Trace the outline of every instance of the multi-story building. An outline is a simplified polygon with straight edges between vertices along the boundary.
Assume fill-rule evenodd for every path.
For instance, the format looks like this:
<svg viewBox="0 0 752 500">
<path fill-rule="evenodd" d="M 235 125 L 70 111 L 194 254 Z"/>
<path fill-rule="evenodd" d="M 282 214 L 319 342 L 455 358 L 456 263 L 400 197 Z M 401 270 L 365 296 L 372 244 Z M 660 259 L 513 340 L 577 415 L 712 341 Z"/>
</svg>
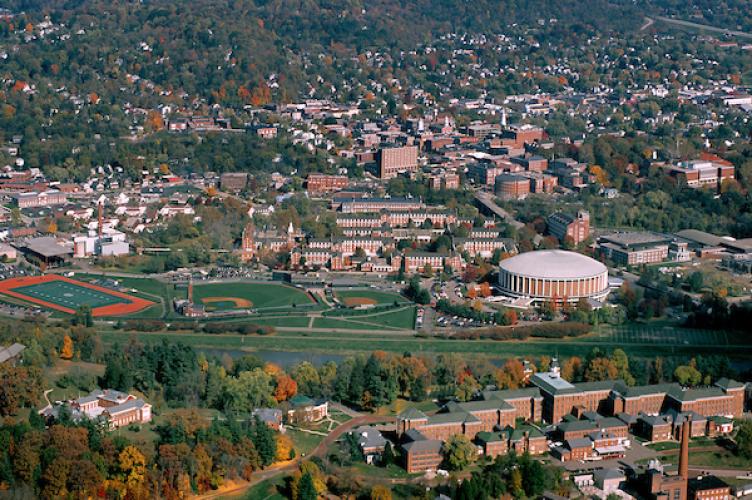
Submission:
<svg viewBox="0 0 752 500">
<path fill-rule="evenodd" d="M 530 192 L 530 179 L 524 176 L 512 174 L 501 174 L 496 177 L 494 184 L 494 191 L 501 199 L 508 200 L 513 200 L 524 199 Z"/>
<path fill-rule="evenodd" d="M 381 179 L 391 179 L 401 173 L 416 171 L 418 164 L 418 146 L 403 146 L 399 147 L 382 148 L 378 151 L 376 157 L 378 168 L 378 174 Z"/>
<path fill-rule="evenodd" d="M 318 194 L 337 191 L 347 188 L 349 181 L 348 176 L 336 175 L 329 175 L 317 173 L 308 174 L 306 187 L 308 192 L 311 194 Z"/>
<path fill-rule="evenodd" d="M 484 258 L 490 258 L 497 249 L 503 253 L 508 254 L 513 254 L 517 253 L 516 245 L 513 239 L 509 238 L 477 238 L 470 237 L 466 238 L 454 238 L 455 249 L 460 252 L 465 251 L 472 256 L 479 255 Z"/>
<path fill-rule="evenodd" d="M 46 191 L 36 192 L 38 191 L 24 192 L 13 194 L 13 200 L 15 205 L 21 209 L 28 208 L 49 207 L 51 206 L 65 204 L 67 201 L 66 194 L 59 191 L 51 189 Z"/>
<path fill-rule="evenodd" d="M 387 197 L 383 198 L 375 198 L 371 197 L 357 198 L 351 197 L 343 199 L 334 199 L 332 203 L 337 205 L 341 213 L 372 213 L 379 212 L 383 210 L 392 211 L 415 211 L 425 209 L 425 205 L 420 199 L 414 198 Z"/>
<path fill-rule="evenodd" d="M 733 164 L 723 161 L 690 160 L 690 161 L 681 162 L 670 168 L 669 174 L 688 186 L 693 188 L 706 187 L 716 189 L 720 187 L 723 181 L 728 180 L 733 180 L 735 177 L 735 168 Z"/>
<path fill-rule="evenodd" d="M 598 252 L 618 265 L 624 266 L 657 263 L 663 262 L 668 258 L 670 238 L 666 236 L 647 232 L 620 232 L 601 236 L 598 242 Z"/>
<path fill-rule="evenodd" d="M 425 272 L 429 267 L 434 271 L 438 271 L 450 268 L 456 271 L 464 269 L 464 262 L 458 254 L 449 254 L 417 251 L 413 251 L 405 254 L 403 259 L 404 263 L 404 269 L 406 273 Z"/>
<path fill-rule="evenodd" d="M 589 213 L 585 211 L 578 211 L 576 216 L 560 212 L 555 213 L 547 218 L 547 224 L 548 232 L 555 237 L 561 242 L 568 240 L 574 245 L 578 245 L 583 242 L 589 237 L 590 231 L 590 220 Z"/>
</svg>

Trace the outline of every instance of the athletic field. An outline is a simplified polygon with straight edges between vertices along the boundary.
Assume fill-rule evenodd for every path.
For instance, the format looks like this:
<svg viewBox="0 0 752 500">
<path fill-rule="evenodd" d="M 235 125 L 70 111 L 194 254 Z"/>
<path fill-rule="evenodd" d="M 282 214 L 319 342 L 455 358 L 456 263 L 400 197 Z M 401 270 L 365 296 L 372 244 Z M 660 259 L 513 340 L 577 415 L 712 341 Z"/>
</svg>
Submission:
<svg viewBox="0 0 752 500">
<path fill-rule="evenodd" d="M 278 308 L 307 305 L 311 305 L 315 302 L 307 293 L 295 287 L 273 283 L 228 282 L 230 283 L 217 283 L 195 284 L 193 290 L 193 299 L 195 303 L 205 305 L 208 310 L 224 310 L 253 308 L 257 309 Z"/>
<path fill-rule="evenodd" d="M 46 275 L 8 279 L 0 282 L 0 293 L 51 309 L 70 314 L 74 314 L 78 308 L 85 305 L 91 307 L 93 316 L 113 316 L 130 314 L 152 306 L 152 302 L 110 289 L 56 275 Z"/>
<path fill-rule="evenodd" d="M 399 303 L 408 302 L 405 298 L 395 293 L 382 291 L 371 289 L 348 289 L 346 290 L 338 290 L 334 292 L 334 296 L 343 303 L 346 307 L 353 307 L 369 305 L 393 305 L 395 301 Z"/>
</svg>

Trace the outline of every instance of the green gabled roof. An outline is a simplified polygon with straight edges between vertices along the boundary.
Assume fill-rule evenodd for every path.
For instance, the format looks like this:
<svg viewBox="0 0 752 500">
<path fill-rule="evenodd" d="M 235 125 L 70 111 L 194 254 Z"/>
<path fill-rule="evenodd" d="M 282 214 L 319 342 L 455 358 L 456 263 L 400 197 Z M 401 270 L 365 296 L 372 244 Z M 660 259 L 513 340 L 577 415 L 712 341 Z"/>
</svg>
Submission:
<svg viewBox="0 0 752 500">
<path fill-rule="evenodd" d="M 718 380 L 715 385 L 723 389 L 737 389 L 742 388 L 746 385 L 742 383 L 735 380 L 724 377 Z"/>
<path fill-rule="evenodd" d="M 314 400 L 304 395 L 296 395 L 289 399 L 290 404 L 296 407 L 303 406 L 310 406 L 315 404 Z"/>
<path fill-rule="evenodd" d="M 725 424 L 733 422 L 733 419 L 724 416 L 720 416 L 716 415 L 718 416 L 712 416 L 708 418 L 711 421 L 718 424 Z"/>
<path fill-rule="evenodd" d="M 624 384 L 623 380 L 610 380 L 590 382 L 586 382 L 574 384 L 577 392 L 586 392 L 607 390 L 611 390 L 619 384 Z"/>
<path fill-rule="evenodd" d="M 489 399 L 508 400 L 527 398 L 538 398 L 542 399 L 542 396 L 538 387 L 529 387 L 515 390 L 507 390 L 485 391 L 482 394 L 484 399 L 489 400 Z"/>
<path fill-rule="evenodd" d="M 650 395 L 665 394 L 674 389 L 682 389 L 677 383 L 671 383 L 648 385 L 630 387 L 622 382 L 614 386 L 613 390 L 621 395 L 625 398 L 630 398 Z"/>
<path fill-rule="evenodd" d="M 476 434 L 476 440 L 483 443 L 487 443 L 505 441 L 509 438 L 506 432 L 493 432 L 483 431 Z"/>
<path fill-rule="evenodd" d="M 524 437 L 524 432 L 528 432 L 530 438 L 535 438 L 544 437 L 544 434 L 539 430 L 537 428 L 527 424 L 523 424 L 513 430 L 511 434 L 511 441 L 518 441 Z"/>
<path fill-rule="evenodd" d="M 399 419 L 406 420 L 412 420 L 427 419 L 427 416 L 421 411 L 414 407 L 410 407 L 401 412 L 398 416 Z"/>
<path fill-rule="evenodd" d="M 668 396 L 680 402 L 694 401 L 700 399 L 716 397 L 721 397 L 725 395 L 725 392 L 719 387 L 704 387 L 688 389 L 685 390 L 680 387 L 677 387 L 668 392 Z"/>
<path fill-rule="evenodd" d="M 579 431 L 588 430 L 596 430 L 598 427 L 594 421 L 584 420 L 578 420 L 574 421 L 561 422 L 558 426 L 558 430 L 561 432 Z"/>
<path fill-rule="evenodd" d="M 450 412 L 446 413 L 438 413 L 429 417 L 426 425 L 437 425 L 449 423 L 480 422 L 477 418 L 470 414 L 465 412 Z"/>
<path fill-rule="evenodd" d="M 502 400 L 493 400 L 472 401 L 461 403 L 450 403 L 446 406 L 452 411 L 463 411 L 468 412 L 477 411 L 500 410 L 512 410 L 515 408 Z"/>
</svg>

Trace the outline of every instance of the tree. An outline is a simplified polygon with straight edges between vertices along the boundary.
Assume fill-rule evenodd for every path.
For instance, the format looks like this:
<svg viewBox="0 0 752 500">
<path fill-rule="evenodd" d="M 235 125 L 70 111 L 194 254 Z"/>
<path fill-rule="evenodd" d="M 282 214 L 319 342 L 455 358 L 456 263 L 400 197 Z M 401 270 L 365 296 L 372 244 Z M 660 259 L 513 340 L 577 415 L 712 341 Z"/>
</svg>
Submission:
<svg viewBox="0 0 752 500">
<path fill-rule="evenodd" d="M 475 446 L 471 442 L 468 437 L 462 434 L 457 434 L 448 438 L 442 447 L 442 453 L 444 456 L 444 461 L 448 469 L 457 471 L 462 470 L 474 461 L 477 454 Z"/>
<path fill-rule="evenodd" d="M 278 433 L 275 437 L 276 448 L 275 457 L 277 461 L 283 461 L 290 460 L 294 458 L 295 454 L 293 443 L 290 437 L 284 434 Z"/>
<path fill-rule="evenodd" d="M 395 462 L 395 457 L 393 449 L 391 444 L 388 440 L 381 458 L 381 464 L 385 467 Z"/>
<path fill-rule="evenodd" d="M 297 393 L 297 383 L 290 376 L 283 374 L 279 374 L 276 379 L 276 387 L 274 393 L 274 398 L 279 402 L 288 400 Z"/>
<path fill-rule="evenodd" d="M 297 485 L 297 494 L 293 498 L 297 500 L 316 500 L 318 497 L 318 492 L 317 492 L 311 475 L 309 472 L 305 472 L 301 477 Z"/>
<path fill-rule="evenodd" d="M 617 368 L 617 378 L 622 379 L 629 386 L 635 385 L 635 379 L 630 371 L 628 358 L 625 352 L 621 349 L 615 349 L 612 354 L 610 359 Z"/>
<path fill-rule="evenodd" d="M 73 341 L 69 335 L 65 335 L 63 339 L 63 346 L 60 352 L 60 358 L 67 360 L 73 359 L 74 353 L 74 346 Z"/>
<path fill-rule="evenodd" d="M 524 383 L 525 376 L 523 363 L 517 359 L 513 358 L 507 360 L 503 367 L 497 370 L 496 371 L 496 381 L 498 389 L 517 389 L 523 385 Z"/>
<path fill-rule="evenodd" d="M 260 368 L 256 368 L 251 371 L 244 371 L 239 373 L 237 377 L 228 377 L 225 386 L 225 407 L 234 411 L 249 412 L 258 407 L 265 406 L 272 406 L 274 402 L 271 376 L 266 373 Z"/>
<path fill-rule="evenodd" d="M 603 357 L 597 357 L 590 362 L 585 370 L 584 379 L 589 382 L 596 381 L 612 380 L 616 378 L 618 373 L 618 370 L 616 366 L 610 359 Z"/>
<path fill-rule="evenodd" d="M 371 489 L 370 498 L 372 500 L 392 500 L 392 495 L 390 490 L 387 486 L 381 485 L 376 485 Z"/>
<path fill-rule="evenodd" d="M 674 376 L 677 382 L 683 386 L 697 386 L 702 380 L 702 375 L 693 365 L 679 365 L 674 372 Z"/>
<path fill-rule="evenodd" d="M 146 459 L 139 449 L 132 445 L 129 445 L 119 454 L 118 459 L 120 469 L 124 475 L 124 481 L 130 491 L 139 491 L 143 485 L 146 478 Z"/>
<path fill-rule="evenodd" d="M 574 356 L 567 359 L 564 363 L 561 368 L 561 377 L 565 380 L 572 382 L 579 381 L 582 375 L 583 365 L 581 358 Z"/>
<path fill-rule="evenodd" d="M 739 423 L 735 440 L 736 446 L 735 450 L 737 454 L 747 459 L 752 459 L 752 421 L 746 420 L 739 421 Z"/>
<path fill-rule="evenodd" d="M 258 452 L 261 464 L 265 467 L 273 463 L 277 453 L 275 436 L 272 430 L 256 416 L 254 420 L 254 430 L 253 441 L 255 448 Z"/>
</svg>

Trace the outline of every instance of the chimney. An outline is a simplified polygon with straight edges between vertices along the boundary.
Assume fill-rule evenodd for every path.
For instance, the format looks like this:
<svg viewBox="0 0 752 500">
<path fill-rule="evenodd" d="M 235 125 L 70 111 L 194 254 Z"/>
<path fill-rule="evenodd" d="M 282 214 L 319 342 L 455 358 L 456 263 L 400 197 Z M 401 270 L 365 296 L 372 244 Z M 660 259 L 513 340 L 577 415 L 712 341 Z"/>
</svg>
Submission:
<svg viewBox="0 0 752 500">
<path fill-rule="evenodd" d="M 681 429 L 681 438 L 679 464 L 679 476 L 685 479 L 688 479 L 688 462 L 689 448 L 690 430 L 691 424 L 689 415 L 682 424 Z"/>
</svg>

